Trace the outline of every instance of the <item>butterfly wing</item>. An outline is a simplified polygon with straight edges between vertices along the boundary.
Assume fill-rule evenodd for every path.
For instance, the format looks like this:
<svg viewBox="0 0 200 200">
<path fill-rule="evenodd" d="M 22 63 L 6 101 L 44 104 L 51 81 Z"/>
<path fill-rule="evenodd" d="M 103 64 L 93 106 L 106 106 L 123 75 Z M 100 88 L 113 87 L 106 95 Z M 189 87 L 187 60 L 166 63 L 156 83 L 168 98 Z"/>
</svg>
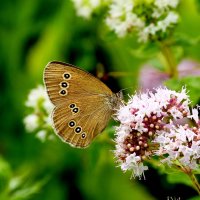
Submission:
<svg viewBox="0 0 200 200">
<path fill-rule="evenodd" d="M 55 106 L 53 114 L 54 127 L 57 134 L 66 142 L 76 147 L 84 147 L 88 146 L 91 142 L 105 127 L 109 120 L 112 113 L 112 109 L 110 103 L 110 99 L 113 94 L 111 90 L 104 84 L 99 80 L 88 73 L 82 70 L 71 65 L 58 62 L 52 62 L 47 65 L 44 74 L 44 79 L 47 91 L 50 99 Z"/>
<path fill-rule="evenodd" d="M 69 143 L 74 146 L 79 147 L 84 147 L 88 146 L 91 142 L 98 134 L 102 132 L 109 120 L 111 115 L 111 110 L 104 105 L 103 98 L 102 103 L 98 97 L 90 97 L 75 101 L 78 109 L 79 109 L 78 113 L 73 114 L 71 107 L 59 106 L 55 107 L 53 114 L 54 127 L 57 133 L 65 142 Z M 69 105 L 74 102 L 73 101 L 69 101 Z"/>
<path fill-rule="evenodd" d="M 44 73 L 44 80 L 49 97 L 53 104 L 56 105 L 66 103 L 66 101 L 70 99 L 74 100 L 81 97 L 86 96 L 90 96 L 98 94 L 111 95 L 112 95 L 112 91 L 102 82 L 89 73 L 84 71 L 81 69 L 72 65 L 63 63 L 61 62 L 50 62 L 46 67 Z"/>
</svg>

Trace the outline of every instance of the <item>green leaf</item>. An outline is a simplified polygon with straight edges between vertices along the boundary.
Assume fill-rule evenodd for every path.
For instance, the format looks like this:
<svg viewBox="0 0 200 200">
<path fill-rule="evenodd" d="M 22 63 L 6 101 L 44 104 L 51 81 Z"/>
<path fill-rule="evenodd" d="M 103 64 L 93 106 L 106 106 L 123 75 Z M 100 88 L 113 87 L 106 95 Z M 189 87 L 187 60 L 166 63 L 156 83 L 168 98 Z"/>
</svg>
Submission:
<svg viewBox="0 0 200 200">
<path fill-rule="evenodd" d="M 7 188 L 9 182 L 11 177 L 12 172 L 11 171 L 10 165 L 1 157 L 0 158 L 0 193 Z"/>
<path fill-rule="evenodd" d="M 200 12 L 200 0 L 196 0 L 196 4 L 199 12 Z"/>
<path fill-rule="evenodd" d="M 194 197 L 187 199 L 189 200 L 200 200 L 200 196 L 196 196 Z"/>
<path fill-rule="evenodd" d="M 190 100 L 191 100 L 193 105 L 196 105 L 200 99 L 200 77 L 183 77 L 185 78 L 177 79 L 171 79 L 166 81 L 165 84 L 165 85 L 171 89 L 178 91 L 180 91 L 181 90 L 183 86 L 185 86 L 188 92 L 189 97 L 190 95 Z"/>
<path fill-rule="evenodd" d="M 187 185 L 191 187 L 193 187 L 192 183 L 188 176 L 185 174 L 181 172 L 177 173 L 179 172 L 171 174 L 167 174 L 167 179 L 169 183 L 175 184 L 179 183 Z"/>
<path fill-rule="evenodd" d="M 158 50 L 158 45 L 157 47 L 156 43 L 152 43 L 148 42 L 150 43 L 146 43 L 142 45 L 138 48 L 133 50 L 131 50 L 132 55 L 136 56 L 134 57 L 143 58 L 151 58 L 157 54 L 159 49 Z"/>
<path fill-rule="evenodd" d="M 185 47 L 197 45 L 199 42 L 200 44 L 200 36 L 196 37 L 192 37 L 183 33 L 176 33 L 174 36 L 174 43 L 177 45 L 183 46 Z"/>
<path fill-rule="evenodd" d="M 196 174 L 200 174 L 200 168 L 193 170 L 193 173 Z"/>
</svg>

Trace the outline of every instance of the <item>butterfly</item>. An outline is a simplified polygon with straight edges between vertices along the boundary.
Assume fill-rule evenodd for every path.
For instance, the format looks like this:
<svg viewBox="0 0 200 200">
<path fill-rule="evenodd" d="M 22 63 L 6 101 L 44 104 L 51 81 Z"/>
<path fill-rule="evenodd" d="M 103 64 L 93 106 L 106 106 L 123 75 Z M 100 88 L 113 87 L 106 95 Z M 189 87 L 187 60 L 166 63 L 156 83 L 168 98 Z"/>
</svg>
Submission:
<svg viewBox="0 0 200 200">
<path fill-rule="evenodd" d="M 61 62 L 54 61 L 47 64 L 44 71 L 44 83 L 46 87 L 46 90 L 50 100 L 54 105 L 54 109 L 52 113 L 52 117 L 53 121 L 54 129 L 57 135 L 65 142 L 70 144 L 71 146 L 83 148 L 88 146 L 94 138 L 104 130 L 107 124 L 111 117 L 120 106 L 122 102 L 122 92 L 114 93 L 101 81 L 89 73 L 75 66 Z"/>
</svg>

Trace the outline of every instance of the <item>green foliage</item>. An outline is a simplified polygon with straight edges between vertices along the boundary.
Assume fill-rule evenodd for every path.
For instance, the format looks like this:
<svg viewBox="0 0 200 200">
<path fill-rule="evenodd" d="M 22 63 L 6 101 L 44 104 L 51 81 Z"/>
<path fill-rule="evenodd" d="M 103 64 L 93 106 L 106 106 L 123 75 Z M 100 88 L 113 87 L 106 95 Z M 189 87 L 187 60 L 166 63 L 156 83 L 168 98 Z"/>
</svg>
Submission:
<svg viewBox="0 0 200 200">
<path fill-rule="evenodd" d="M 198 196 L 194 196 L 196 197 L 189 198 L 188 200 L 200 200 L 200 197 Z"/>
<path fill-rule="evenodd" d="M 9 164 L 1 157 L 0 158 L 0 193 L 4 193 L 4 192 L 7 188 L 9 184 L 9 182 L 11 178 L 12 174 Z"/>
<path fill-rule="evenodd" d="M 21 169 L 16 172 L 12 172 L 10 165 L 2 158 L 0 158 L 0 199 L 5 200 L 24 200 L 31 199 L 32 196 L 40 191 L 41 189 L 48 180 L 50 178 L 40 178 L 38 181 L 35 174 L 34 175 L 34 170 L 31 169 L 31 166 L 21 166 Z"/>
<path fill-rule="evenodd" d="M 186 35 L 183 33 L 177 33 L 175 36 L 175 42 L 174 40 L 175 45 L 179 45 L 183 47 L 193 46 L 198 44 L 199 42 L 200 44 L 200 36 L 194 37 L 196 38 L 191 38 L 190 36 Z"/>
<path fill-rule="evenodd" d="M 187 185 L 191 187 L 193 187 L 193 185 L 189 177 L 185 174 L 181 172 L 178 173 L 177 171 L 176 173 L 170 174 L 167 175 L 167 181 L 172 184 L 177 184 L 179 183 Z"/>
<path fill-rule="evenodd" d="M 137 57 L 141 59 L 144 59 L 151 58 L 157 55 L 158 51 L 159 50 L 157 45 L 155 43 L 151 42 L 147 43 L 146 43 L 139 46 L 138 48 L 131 51 L 133 55 L 133 56 Z"/>
<path fill-rule="evenodd" d="M 196 0 L 196 3 L 199 10 L 200 12 L 200 0 Z"/>
<path fill-rule="evenodd" d="M 68 0 L 23 1 L 17 0 L 15 1 L 2 1 L 0 8 L 0 86 L 2 95 L 0 99 L 1 111 L 0 119 L 1 123 L 0 146 L 0 200 L 50 200 L 78 199 L 121 200 L 138 199 L 145 200 L 158 199 L 158 190 L 163 191 L 162 186 L 154 182 L 154 178 L 160 178 L 155 173 L 151 173 L 149 179 L 154 187 L 148 187 L 145 180 L 138 181 L 130 179 L 131 173 L 124 174 L 116 165 L 113 152 L 114 146 L 113 140 L 114 131 L 112 122 L 107 128 L 87 149 L 75 149 L 57 139 L 53 141 L 42 143 L 35 138 L 33 134 L 26 134 L 22 121 L 27 111 L 24 104 L 30 90 L 43 82 L 43 71 L 46 64 L 53 60 L 59 60 L 77 65 L 95 74 L 99 64 L 105 68 L 104 80 L 115 91 L 125 88 L 130 88 L 124 92 L 132 94 L 139 87 L 140 70 L 145 63 L 150 63 L 164 71 L 165 67 L 159 60 L 160 50 L 157 43 L 139 44 L 135 35 L 131 37 L 120 39 L 109 32 L 103 21 L 103 15 L 95 16 L 89 21 L 76 16 L 72 2 Z M 200 62 L 199 53 L 200 49 L 199 38 L 199 10 L 196 5 L 200 4 L 198 0 L 194 1 L 183 0 L 180 10 L 182 20 L 174 35 L 169 40 L 172 45 L 177 45 L 180 51 L 176 51 L 180 60 L 188 57 Z M 185 85 L 188 91 L 194 106 L 199 101 L 200 93 L 200 77 L 186 77 L 179 79 L 170 79 L 165 83 L 169 88 L 179 90 Z M 169 174 L 167 183 L 163 180 L 165 187 L 172 183 L 182 183 L 190 186 L 183 174 Z M 166 170 L 155 163 L 151 165 L 162 173 Z"/>
<path fill-rule="evenodd" d="M 190 76 L 178 79 L 171 79 L 165 82 L 166 86 L 174 90 L 179 91 L 183 88 L 181 87 L 186 87 L 191 100 L 194 107 L 198 103 L 200 99 L 200 98 L 198 94 L 200 93 L 200 86 L 199 88 L 200 82 L 200 77 L 188 77 Z"/>
</svg>

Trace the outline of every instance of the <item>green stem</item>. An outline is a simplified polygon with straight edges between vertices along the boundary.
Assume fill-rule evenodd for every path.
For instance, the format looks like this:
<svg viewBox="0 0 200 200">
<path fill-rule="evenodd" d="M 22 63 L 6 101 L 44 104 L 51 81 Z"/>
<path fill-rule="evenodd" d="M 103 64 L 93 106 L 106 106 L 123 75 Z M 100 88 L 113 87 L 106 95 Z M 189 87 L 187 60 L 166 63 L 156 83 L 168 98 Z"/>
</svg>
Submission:
<svg viewBox="0 0 200 200">
<path fill-rule="evenodd" d="M 189 176 L 197 191 L 200 196 L 200 186 L 196 177 L 193 173 L 187 175 Z"/>
<path fill-rule="evenodd" d="M 184 167 L 181 165 L 178 166 L 182 168 L 180 169 L 187 175 L 188 175 L 192 182 L 194 187 L 200 196 L 200 185 L 196 177 L 193 173 L 192 170 L 186 167 Z"/>
<path fill-rule="evenodd" d="M 160 42 L 159 44 L 161 51 L 162 54 L 165 60 L 167 67 L 167 71 L 170 77 L 177 77 L 178 74 L 176 61 L 172 52 L 168 43 L 167 45 L 167 42 Z"/>
</svg>

